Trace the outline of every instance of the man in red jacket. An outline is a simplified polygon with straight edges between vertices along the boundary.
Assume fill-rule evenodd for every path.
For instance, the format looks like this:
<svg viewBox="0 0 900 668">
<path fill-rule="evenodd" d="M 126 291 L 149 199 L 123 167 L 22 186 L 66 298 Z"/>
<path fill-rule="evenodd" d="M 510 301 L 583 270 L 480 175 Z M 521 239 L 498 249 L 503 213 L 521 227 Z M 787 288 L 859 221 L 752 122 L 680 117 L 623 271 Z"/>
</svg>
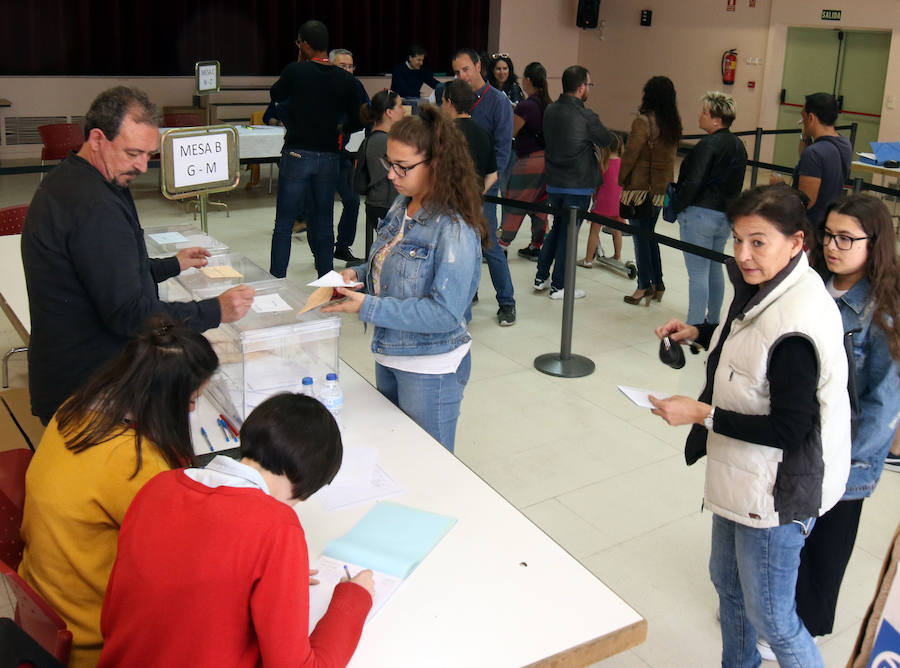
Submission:
<svg viewBox="0 0 900 668">
<path fill-rule="evenodd" d="M 332 416 L 319 401 L 303 395 L 283 394 L 271 397 L 252 412 L 241 428 L 241 461 L 218 456 L 204 468 L 171 470 L 154 477 L 136 496 L 126 514 L 120 531 L 117 557 L 106 592 L 101 621 L 104 644 L 99 666 L 171 665 L 253 667 L 261 665 L 345 666 L 353 654 L 372 603 L 373 579 L 368 569 L 337 585 L 329 609 L 309 635 L 309 562 L 304 532 L 290 504 L 305 499 L 334 478 L 342 459 L 341 435 Z"/>
</svg>

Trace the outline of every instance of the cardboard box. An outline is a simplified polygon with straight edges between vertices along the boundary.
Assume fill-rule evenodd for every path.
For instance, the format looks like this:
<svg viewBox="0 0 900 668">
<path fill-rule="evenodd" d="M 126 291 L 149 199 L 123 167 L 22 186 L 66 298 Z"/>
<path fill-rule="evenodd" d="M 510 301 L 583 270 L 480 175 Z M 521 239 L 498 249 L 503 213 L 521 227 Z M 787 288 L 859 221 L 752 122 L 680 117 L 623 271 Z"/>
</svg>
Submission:
<svg viewBox="0 0 900 668">
<path fill-rule="evenodd" d="M 36 416 L 32 415 L 28 390 L 24 388 L 15 388 L 0 392 L 0 450 L 6 450 L 24 448 L 36 449 L 45 429 Z"/>
</svg>

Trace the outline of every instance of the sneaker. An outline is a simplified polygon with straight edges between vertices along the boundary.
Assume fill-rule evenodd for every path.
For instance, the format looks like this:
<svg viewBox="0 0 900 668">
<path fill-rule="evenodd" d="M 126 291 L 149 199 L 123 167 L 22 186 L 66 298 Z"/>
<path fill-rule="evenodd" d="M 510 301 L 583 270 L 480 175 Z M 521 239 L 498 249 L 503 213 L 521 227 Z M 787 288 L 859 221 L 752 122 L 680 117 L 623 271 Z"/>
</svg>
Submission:
<svg viewBox="0 0 900 668">
<path fill-rule="evenodd" d="M 884 468 L 885 470 L 889 470 L 896 471 L 900 472 L 900 455 L 894 454 L 889 452 L 887 456 L 886 456 Z"/>
<path fill-rule="evenodd" d="M 540 292 L 546 289 L 550 284 L 549 278 L 543 280 L 535 277 L 533 286 L 535 291 Z"/>
<path fill-rule="evenodd" d="M 558 300 L 562 300 L 564 297 L 564 289 L 556 289 L 551 286 L 549 295 L 550 299 Z M 574 291 L 574 298 L 577 299 L 583 298 L 587 295 L 584 290 L 578 289 L 576 288 Z"/>
<path fill-rule="evenodd" d="M 514 325 L 516 321 L 516 305 L 508 304 L 506 305 L 500 305 L 497 314 L 498 318 L 498 322 L 501 327 L 505 327 Z"/>
<path fill-rule="evenodd" d="M 292 234 L 298 234 L 306 231 L 307 227 L 307 222 L 300 220 L 295 220 L 292 230 Z"/>
<path fill-rule="evenodd" d="M 770 644 L 765 640 L 760 638 L 757 642 L 757 649 L 763 661 L 768 661 L 773 662 L 777 660 L 775 655 L 771 648 Z"/>
<path fill-rule="evenodd" d="M 333 253 L 333 258 L 346 261 L 348 267 L 358 265 L 364 263 L 364 259 L 355 257 L 349 248 L 338 248 L 336 247 Z"/>
<path fill-rule="evenodd" d="M 518 256 L 531 261 L 537 262 L 540 252 L 540 248 L 530 244 L 528 246 L 517 251 Z"/>
</svg>

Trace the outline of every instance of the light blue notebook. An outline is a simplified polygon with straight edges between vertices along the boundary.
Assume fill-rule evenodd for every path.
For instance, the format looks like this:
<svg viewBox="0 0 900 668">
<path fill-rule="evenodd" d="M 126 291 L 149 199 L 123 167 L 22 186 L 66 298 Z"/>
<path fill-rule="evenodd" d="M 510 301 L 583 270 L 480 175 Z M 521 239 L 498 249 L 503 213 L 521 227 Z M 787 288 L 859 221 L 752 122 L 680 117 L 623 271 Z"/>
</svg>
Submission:
<svg viewBox="0 0 900 668">
<path fill-rule="evenodd" d="M 456 522 L 455 518 L 441 515 L 389 502 L 378 502 L 348 533 L 329 542 L 324 551 L 324 555 L 339 560 L 355 564 L 396 577 L 405 578 L 426 556 Z"/>
</svg>

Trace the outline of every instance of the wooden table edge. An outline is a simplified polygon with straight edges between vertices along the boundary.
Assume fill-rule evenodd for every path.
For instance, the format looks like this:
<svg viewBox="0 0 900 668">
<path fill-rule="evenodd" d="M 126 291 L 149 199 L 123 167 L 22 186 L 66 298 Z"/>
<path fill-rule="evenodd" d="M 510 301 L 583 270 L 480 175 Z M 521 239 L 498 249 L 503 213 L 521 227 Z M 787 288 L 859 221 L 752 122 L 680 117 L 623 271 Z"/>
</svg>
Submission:
<svg viewBox="0 0 900 668">
<path fill-rule="evenodd" d="M 608 634 L 573 647 L 528 665 L 522 668 L 575 668 L 589 665 L 630 649 L 644 642 L 647 636 L 647 622 L 645 618 L 641 620 Z"/>
</svg>

